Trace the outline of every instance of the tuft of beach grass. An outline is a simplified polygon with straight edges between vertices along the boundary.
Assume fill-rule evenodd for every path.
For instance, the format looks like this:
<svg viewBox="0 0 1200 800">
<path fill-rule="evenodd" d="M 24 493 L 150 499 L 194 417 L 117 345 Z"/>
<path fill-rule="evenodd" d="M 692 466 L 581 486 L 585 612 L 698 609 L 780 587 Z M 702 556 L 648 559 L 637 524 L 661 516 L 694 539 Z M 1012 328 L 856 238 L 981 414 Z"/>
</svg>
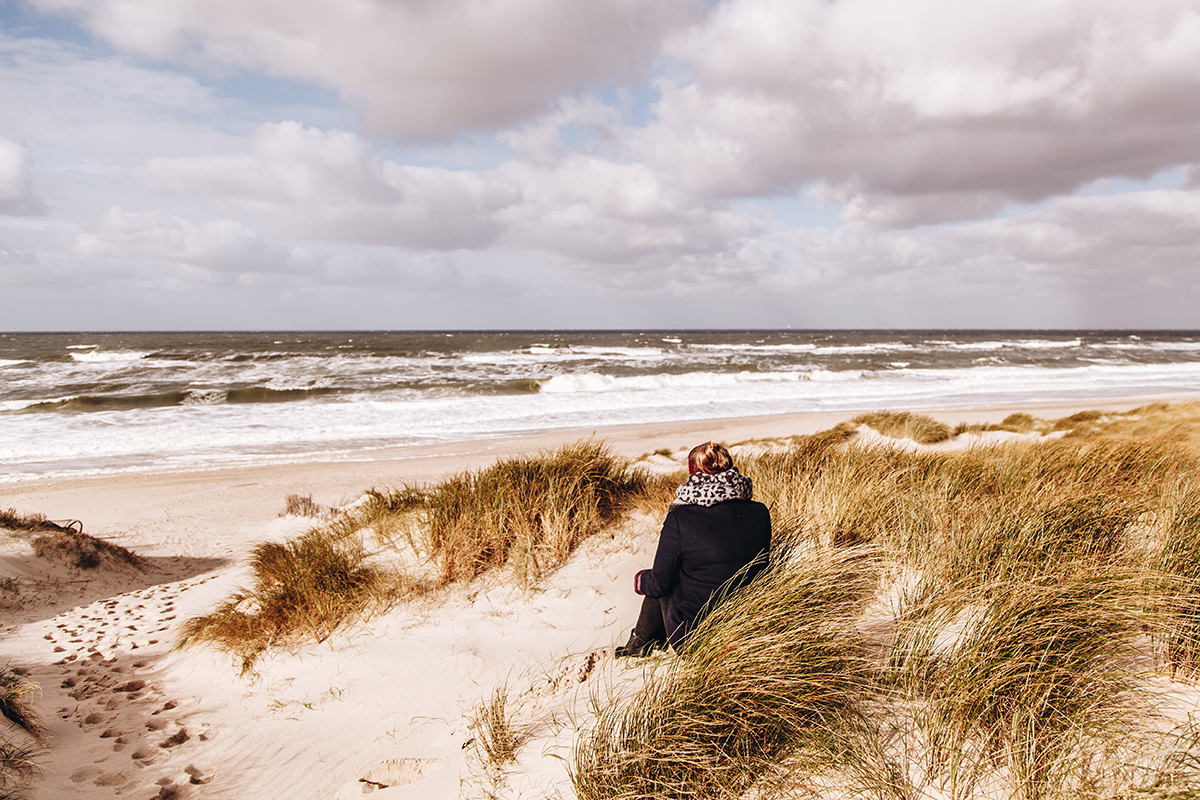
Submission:
<svg viewBox="0 0 1200 800">
<path fill-rule="evenodd" d="M 573 755 L 572 782 L 580 800 L 656 797 L 735 797 L 775 770 L 777 765 L 800 752 L 821 762 L 838 759 L 844 732 L 859 725 L 858 698 L 868 683 L 868 673 L 851 626 L 876 579 L 868 553 L 859 550 L 801 553 L 782 549 L 777 562 L 744 591 L 718 606 L 696 629 L 677 657 L 649 676 L 645 685 L 630 701 L 605 708 L 594 731 L 580 740 Z"/>
<path fill-rule="evenodd" d="M 927 770 L 946 774 L 952 796 L 968 793 L 989 775 L 1001 771 L 1006 778 L 1009 796 L 1028 799 L 1079 791 L 1098 770 L 1113 773 L 1113 763 L 1096 764 L 1096 756 L 1146 734 L 1155 716 L 1150 698 L 1135 668 L 1148 584 L 1141 576 L 1104 571 L 1084 571 L 1025 580 L 1008 579 L 989 586 L 970 581 L 956 587 L 928 587 L 899 617 L 888 667 L 888 680 L 900 689 L 927 744 Z"/>
<path fill-rule="evenodd" d="M 293 494 L 288 494 L 285 499 L 285 506 L 278 516 L 291 516 L 315 518 L 319 519 L 331 516 L 335 513 L 334 509 L 319 504 L 314 501 L 312 494 L 305 495 Z"/>
<path fill-rule="evenodd" d="M 270 647 L 288 644 L 302 637 L 322 642 L 343 625 L 386 607 L 397 592 L 391 577 L 367 561 L 360 538 L 336 535 L 328 530 L 316 529 L 284 543 L 268 542 L 255 546 L 250 562 L 253 584 L 249 589 L 239 590 L 208 613 L 184 621 L 176 646 L 180 648 L 208 644 L 230 653 L 240 662 L 243 675 L 252 672 L 256 660 Z"/>
<path fill-rule="evenodd" d="M 0 527 L 25 534 L 38 533 L 42 535 L 31 538 L 35 556 L 61 559 L 69 562 L 78 569 L 94 569 L 100 566 L 106 557 L 139 569 L 145 568 L 145 559 L 124 547 L 84 533 L 82 524 L 78 521 L 50 521 L 41 513 L 24 513 L 11 508 L 0 511 Z"/>
<path fill-rule="evenodd" d="M 521 743 L 519 734 L 514 727 L 508 713 L 508 692 L 506 687 L 497 685 L 490 700 L 475 707 L 470 726 L 475 732 L 475 739 L 488 764 L 494 767 L 500 767 L 514 761 Z"/>
<path fill-rule="evenodd" d="M 860 424 L 869 427 L 883 435 L 895 438 L 911 439 L 920 444 L 934 444 L 951 438 L 955 433 L 949 426 L 924 415 L 906 412 L 878 411 L 857 416 L 850 421 L 854 424 Z"/>
<path fill-rule="evenodd" d="M 45 752 L 42 745 L 45 727 L 40 716 L 30 703 L 29 696 L 39 688 L 10 667 L 0 668 L 0 713 L 28 737 L 28 741 L 22 742 L 0 735 L 0 800 L 18 800 L 26 797 L 32 779 L 39 769 L 37 758 Z"/>
<path fill-rule="evenodd" d="M 459 473 L 429 489 L 423 515 L 423 550 L 436 565 L 441 581 L 469 580 L 489 568 L 512 563 L 521 582 L 527 586 L 561 563 L 581 541 L 618 519 L 650 482 L 646 475 L 610 453 L 606 446 L 596 441 L 582 441 L 533 457 L 503 459 L 483 470 Z"/>
</svg>

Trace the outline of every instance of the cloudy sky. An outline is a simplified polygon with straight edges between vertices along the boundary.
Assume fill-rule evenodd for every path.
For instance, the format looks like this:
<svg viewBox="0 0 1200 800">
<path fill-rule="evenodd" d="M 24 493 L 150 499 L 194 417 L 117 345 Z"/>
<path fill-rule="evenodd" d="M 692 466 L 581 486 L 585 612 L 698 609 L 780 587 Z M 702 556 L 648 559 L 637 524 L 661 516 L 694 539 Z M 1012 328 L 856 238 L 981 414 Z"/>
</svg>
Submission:
<svg viewBox="0 0 1200 800">
<path fill-rule="evenodd" d="M 1200 328 L 1200 5 L 1191 0 L 239 0 L 0 0 L 0 330 L 813 327 Z"/>
</svg>

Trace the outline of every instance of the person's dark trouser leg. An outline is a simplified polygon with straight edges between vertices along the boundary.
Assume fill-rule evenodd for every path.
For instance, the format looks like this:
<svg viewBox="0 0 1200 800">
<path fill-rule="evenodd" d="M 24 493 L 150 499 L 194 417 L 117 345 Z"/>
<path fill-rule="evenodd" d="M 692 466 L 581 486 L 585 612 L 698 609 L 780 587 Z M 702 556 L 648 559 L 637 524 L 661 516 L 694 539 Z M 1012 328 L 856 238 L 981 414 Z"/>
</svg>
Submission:
<svg viewBox="0 0 1200 800">
<path fill-rule="evenodd" d="M 646 655 L 657 646 L 666 646 L 666 627 L 665 623 L 667 600 L 662 598 L 645 597 L 636 623 L 629 640 L 625 646 L 616 648 L 615 655 L 619 657 Z"/>
<path fill-rule="evenodd" d="M 666 598 L 659 598 L 645 597 L 637 621 L 633 630 L 633 634 L 645 642 L 657 641 L 663 643 L 666 639 L 666 627 L 665 623 L 666 607 Z"/>
</svg>

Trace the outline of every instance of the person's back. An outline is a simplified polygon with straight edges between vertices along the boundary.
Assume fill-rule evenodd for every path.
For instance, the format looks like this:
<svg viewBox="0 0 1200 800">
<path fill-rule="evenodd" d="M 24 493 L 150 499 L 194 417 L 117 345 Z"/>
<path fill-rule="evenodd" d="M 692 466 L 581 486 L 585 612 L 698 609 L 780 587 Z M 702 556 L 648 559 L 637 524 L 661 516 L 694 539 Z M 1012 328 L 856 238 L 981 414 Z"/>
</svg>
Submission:
<svg viewBox="0 0 1200 800">
<path fill-rule="evenodd" d="M 741 570 L 748 567 L 735 589 L 751 581 L 765 565 L 770 542 L 771 525 L 769 511 L 765 505 L 751 500 L 734 499 L 717 503 L 711 506 L 677 505 L 671 507 L 664 522 L 654 568 L 643 574 L 639 587 L 645 595 L 652 597 L 669 597 L 665 621 L 667 636 L 672 645 L 678 645 L 699 620 L 700 613 L 713 595 Z"/>
</svg>

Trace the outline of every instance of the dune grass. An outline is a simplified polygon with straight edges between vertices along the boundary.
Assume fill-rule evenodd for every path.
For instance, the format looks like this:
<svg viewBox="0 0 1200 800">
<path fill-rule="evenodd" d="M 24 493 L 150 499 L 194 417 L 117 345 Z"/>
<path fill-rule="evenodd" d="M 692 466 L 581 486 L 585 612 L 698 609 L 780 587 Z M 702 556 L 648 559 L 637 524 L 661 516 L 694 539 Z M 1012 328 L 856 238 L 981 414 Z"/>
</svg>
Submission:
<svg viewBox="0 0 1200 800">
<path fill-rule="evenodd" d="M 331 516 L 335 513 L 334 509 L 324 506 L 315 502 L 312 495 L 288 494 L 285 499 L 285 508 L 280 512 L 279 517 L 290 516 L 307 517 L 319 519 Z"/>
<path fill-rule="evenodd" d="M 856 699 L 868 684 L 868 672 L 851 626 L 874 583 L 872 566 L 866 554 L 851 550 L 806 554 L 785 549 L 775 552 L 778 562 L 732 601 L 721 604 L 697 628 L 676 659 L 669 660 L 628 703 L 610 706 L 601 716 L 595 731 L 581 740 L 575 750 L 572 778 L 580 800 L 657 797 L 736 797 L 797 752 L 819 762 L 838 761 L 844 732 L 860 723 Z"/>
<path fill-rule="evenodd" d="M 772 565 L 757 582 L 715 609 L 676 655 L 652 658 L 642 690 L 608 705 L 575 747 L 570 776 L 580 799 L 839 796 L 907 800 L 932 794 L 960 798 L 1174 798 L 1200 796 L 1200 736 L 1156 733 L 1166 723 L 1147 688 L 1153 678 L 1195 679 L 1200 670 L 1200 426 L 1200 405 L 1154 405 L 1123 414 L 1081 413 L 1057 422 L 1010 416 L 1002 429 L 1057 434 L 1034 440 L 940 452 L 856 444 L 854 425 L 844 425 L 738 462 L 776 519 Z M 588 441 L 535 457 L 508 459 L 432 486 L 371 493 L 355 508 L 289 543 L 259 546 L 253 563 L 256 585 L 185 629 L 185 643 L 213 642 L 251 664 L 266 649 L 302 635 L 321 640 L 339 626 L 393 600 L 399 591 L 363 549 L 364 530 L 389 547 L 408 548 L 428 563 L 434 586 L 473 578 L 501 566 L 529 587 L 564 560 L 579 543 L 637 505 L 662 510 L 680 476 L 652 479 Z M 504 697 L 478 708 L 475 722 L 490 762 L 501 763 L 516 752 Z M 908 414 L 873 418 L 891 437 L 941 437 Z"/>
<path fill-rule="evenodd" d="M 1148 585 L 1142 578 L 1101 572 L 1046 576 L 1028 581 L 1004 580 L 993 586 L 939 587 L 906 609 L 897 626 L 897 638 L 885 672 L 900 689 L 927 744 L 927 770 L 946 774 L 952 796 L 966 794 L 1000 766 L 1006 771 L 1012 797 L 1030 798 L 1080 789 L 1102 772 L 1111 780 L 1115 765 L 1096 761 L 1096 755 L 1145 735 L 1154 716 L 1149 696 L 1131 665 L 1136 663 Z"/>
<path fill-rule="evenodd" d="M 39 557 L 56 558 L 67 561 L 78 569 L 96 569 L 108 558 L 140 569 L 145 566 L 145 559 L 124 547 L 84 533 L 82 523 L 76 520 L 55 522 L 47 519 L 42 513 L 24 513 L 10 508 L 0 511 L 0 528 L 6 529 L 24 534 L 39 533 L 43 534 L 32 539 L 35 555 Z"/>
<path fill-rule="evenodd" d="M 45 514 L 21 512 L 14 508 L 0 509 L 0 528 L 30 531 L 38 529 L 47 521 Z"/>
<path fill-rule="evenodd" d="M 1159 654 L 1175 675 L 1195 680 L 1200 676 L 1200 484 L 1194 490 L 1189 483 L 1181 487 L 1177 500 L 1163 524 L 1164 530 L 1152 555 L 1151 566 L 1162 577 L 1159 610 L 1164 623 L 1156 632 Z"/>
<path fill-rule="evenodd" d="M 87 570 L 96 569 L 107 559 L 141 569 L 145 567 L 146 562 L 143 557 L 124 547 L 79 531 L 71 530 L 58 530 L 36 538 L 33 542 L 35 554 L 40 557 L 60 558 L 67 561 L 77 568 Z"/>
<path fill-rule="evenodd" d="M 25 797 L 30 781 L 39 769 L 37 759 L 43 752 L 42 744 L 45 728 L 40 716 L 30 702 L 30 695 L 38 689 L 10 667 L 0 668 L 0 713 L 28 737 L 28 741 L 23 743 L 0 734 L 0 800 L 17 800 Z"/>
<path fill-rule="evenodd" d="M 1176 735 L 1164 746 L 1162 714 L 1150 689 L 1157 675 L 1194 680 L 1200 651 L 1200 487 L 1192 488 L 1200 463 L 1200 407 L 1155 405 L 1123 414 L 1081 413 L 1059 421 L 1009 418 L 1007 429 L 1066 432 L 1065 436 L 950 453 L 856 445 L 846 425 L 739 463 L 777 519 L 776 542 L 782 553 L 761 580 L 712 615 L 676 657 L 651 670 L 641 693 L 608 706 L 575 751 L 571 776 L 580 797 L 732 798 L 752 789 L 756 797 L 993 798 L 1200 798 L 1200 757 L 1194 736 Z M 877 582 L 849 594 L 892 598 L 852 622 L 862 602 L 808 601 L 805 585 L 860 586 L 845 576 L 843 560 L 867 550 L 875 567 L 853 574 Z M 823 712 L 812 712 L 813 692 L 821 697 Z"/>
<path fill-rule="evenodd" d="M 508 700 L 508 692 L 505 686 L 497 686 L 493 691 L 491 701 L 476 705 L 470 725 L 475 732 L 474 737 L 488 764 L 494 767 L 500 767 L 514 761 L 521 743 L 519 734 L 513 726 L 507 710 Z"/>
<path fill-rule="evenodd" d="M 582 540 L 615 521 L 650 483 L 642 472 L 631 470 L 624 460 L 613 456 L 601 442 L 582 441 L 539 456 L 503 459 L 486 469 L 461 473 L 429 489 L 423 515 L 423 550 L 436 566 L 441 581 L 468 580 L 491 568 L 512 562 L 522 583 L 528 586 L 561 563 Z"/>
<path fill-rule="evenodd" d="M 29 697 L 38 688 L 9 667 L 0 668 L 0 714 L 33 738 L 41 740 L 45 729 L 40 716 L 30 703 Z"/>
<path fill-rule="evenodd" d="M 233 594 L 212 611 L 184 622 L 177 647 L 212 645 L 233 655 L 247 675 L 265 651 L 302 640 L 324 641 L 339 628 L 438 585 L 475 578 L 485 570 L 510 564 L 518 581 L 528 587 L 560 564 L 581 541 L 616 521 L 629 507 L 661 501 L 668 483 L 634 469 L 597 442 L 581 441 L 538 456 L 504 459 L 485 469 L 461 473 L 433 486 L 368 492 L 358 504 L 289 541 L 258 544 L 250 561 L 252 585 Z M 427 581 L 387 567 L 388 557 L 403 549 L 428 563 L 436 577 Z M 373 538 L 382 552 L 367 552 L 366 537 Z M 288 504 L 298 512 L 309 507 L 302 498 Z"/>
<path fill-rule="evenodd" d="M 951 438 L 955 433 L 949 426 L 924 415 L 907 412 L 878 411 L 857 416 L 850 421 L 854 424 L 865 425 L 886 436 L 901 439 L 911 439 L 921 444 L 934 444 Z"/>
<path fill-rule="evenodd" d="M 208 644 L 232 654 L 240 663 L 243 674 L 252 673 L 255 662 L 268 648 L 285 645 L 303 637 L 322 643 L 342 625 L 385 607 L 398 592 L 397 579 L 367 561 L 361 539 L 351 536 L 338 536 L 326 530 L 316 529 L 285 543 L 266 542 L 255 546 L 250 562 L 253 585 L 234 594 L 209 613 L 185 621 L 177 642 L 177 648 Z"/>
</svg>

